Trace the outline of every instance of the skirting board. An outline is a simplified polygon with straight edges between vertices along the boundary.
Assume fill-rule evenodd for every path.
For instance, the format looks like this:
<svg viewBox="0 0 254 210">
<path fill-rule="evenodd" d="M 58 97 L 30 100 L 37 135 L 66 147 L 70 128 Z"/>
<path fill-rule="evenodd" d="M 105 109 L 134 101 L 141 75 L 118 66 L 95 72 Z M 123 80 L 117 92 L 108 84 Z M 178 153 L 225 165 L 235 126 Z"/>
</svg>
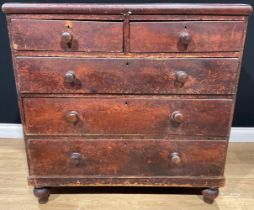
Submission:
<svg viewBox="0 0 254 210">
<path fill-rule="evenodd" d="M 232 129 L 231 127 L 230 142 L 254 142 L 254 127 L 233 127 Z M 8 124 L 0 123 L 0 138 L 6 138 L 15 139 L 19 138 L 21 139 L 23 138 L 23 134 L 22 125 L 20 124 Z"/>
</svg>

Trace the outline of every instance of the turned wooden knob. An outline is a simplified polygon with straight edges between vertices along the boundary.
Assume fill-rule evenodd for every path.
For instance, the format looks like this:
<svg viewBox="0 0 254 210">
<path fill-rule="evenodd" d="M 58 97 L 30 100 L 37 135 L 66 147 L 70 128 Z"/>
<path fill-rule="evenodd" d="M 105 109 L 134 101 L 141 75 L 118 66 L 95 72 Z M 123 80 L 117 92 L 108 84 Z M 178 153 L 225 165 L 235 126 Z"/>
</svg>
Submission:
<svg viewBox="0 0 254 210">
<path fill-rule="evenodd" d="M 177 71 L 176 74 L 176 81 L 180 83 L 185 83 L 187 80 L 188 76 L 186 72 L 182 71 Z"/>
<path fill-rule="evenodd" d="M 179 36 L 180 40 L 180 41 L 183 45 L 187 45 L 191 43 L 192 39 L 192 38 L 191 34 L 186 31 L 182 32 L 181 32 Z"/>
<path fill-rule="evenodd" d="M 175 111 L 171 114 L 171 118 L 174 122 L 181 123 L 184 121 L 184 118 L 183 114 L 179 111 Z"/>
<path fill-rule="evenodd" d="M 72 165 L 77 166 L 80 164 L 81 160 L 81 154 L 79 153 L 73 152 L 75 153 L 72 153 L 70 157 L 70 161 Z"/>
<path fill-rule="evenodd" d="M 179 153 L 178 152 L 174 152 L 170 154 L 171 162 L 176 165 L 179 165 L 181 163 L 181 159 Z"/>
<path fill-rule="evenodd" d="M 68 112 L 65 116 L 66 121 L 72 124 L 74 124 L 78 122 L 79 120 L 79 114 L 75 111 L 72 111 Z"/>
<path fill-rule="evenodd" d="M 66 74 L 64 75 L 64 79 L 65 83 L 75 83 L 76 77 L 76 76 L 74 71 L 70 71 L 66 72 Z"/>
<path fill-rule="evenodd" d="M 71 42 L 73 38 L 72 34 L 69 32 L 63 32 L 62 35 L 62 42 L 66 43 L 67 44 Z"/>
</svg>

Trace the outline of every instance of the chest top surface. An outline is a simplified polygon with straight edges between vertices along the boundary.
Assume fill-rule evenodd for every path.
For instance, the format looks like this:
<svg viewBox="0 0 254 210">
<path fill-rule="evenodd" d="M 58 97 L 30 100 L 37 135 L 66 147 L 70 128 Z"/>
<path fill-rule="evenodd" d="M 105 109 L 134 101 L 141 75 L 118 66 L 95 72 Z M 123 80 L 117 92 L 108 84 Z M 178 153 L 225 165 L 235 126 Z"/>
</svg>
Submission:
<svg viewBox="0 0 254 210">
<path fill-rule="evenodd" d="M 71 13 L 74 14 L 138 14 L 189 14 L 226 15 L 249 15 L 252 11 L 252 6 L 245 4 L 171 4 L 107 4 L 77 4 L 64 3 L 60 4 L 48 3 L 7 3 L 2 6 L 4 12 L 9 14 L 16 13 L 43 14 L 52 14 L 50 13 L 59 14 Z"/>
</svg>

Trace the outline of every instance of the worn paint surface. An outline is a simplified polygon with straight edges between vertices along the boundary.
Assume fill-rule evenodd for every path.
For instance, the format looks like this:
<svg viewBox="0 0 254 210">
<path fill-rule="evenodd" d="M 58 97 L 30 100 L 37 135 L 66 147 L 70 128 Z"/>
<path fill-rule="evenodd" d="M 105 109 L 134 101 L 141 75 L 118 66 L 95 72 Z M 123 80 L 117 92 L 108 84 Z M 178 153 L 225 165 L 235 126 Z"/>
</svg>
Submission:
<svg viewBox="0 0 254 210">
<path fill-rule="evenodd" d="M 207 22 L 197 21 L 189 22 L 184 22 L 136 22 L 130 23 L 130 51 L 133 52 L 198 52 L 225 51 L 240 51 L 243 37 L 244 23 L 243 21 L 234 21 L 215 22 L 211 21 Z M 188 32 L 192 38 L 191 42 L 187 45 L 181 44 L 179 35 L 183 32 Z"/>
<path fill-rule="evenodd" d="M 237 58 L 191 58 L 172 58 L 164 59 L 160 58 L 156 59 L 152 58 L 114 58 L 110 59 L 106 58 L 75 58 L 55 57 L 51 58 L 43 57 L 19 57 L 16 59 L 17 69 L 17 75 L 20 92 L 25 93 L 93 93 L 124 94 L 216 94 L 228 94 L 235 93 L 235 85 L 239 61 Z M 65 74 L 71 70 L 75 75 L 75 81 L 71 84 L 64 81 Z M 178 82 L 176 75 L 180 71 L 184 71 L 187 75 L 187 80 L 183 83 Z"/>
<path fill-rule="evenodd" d="M 63 20 L 42 20 L 20 19 L 14 19 L 11 21 L 12 37 L 13 45 L 16 46 L 16 50 L 41 50 L 58 51 L 56 50 L 65 51 L 70 51 L 107 52 L 121 52 L 123 48 L 122 44 L 123 40 L 122 23 L 120 22 L 79 21 L 69 21 L 67 22 Z M 69 46 L 62 42 L 62 32 L 70 32 L 73 38 Z"/>
<path fill-rule="evenodd" d="M 145 97 L 141 98 L 137 97 L 127 98 L 123 97 L 105 98 L 101 97 L 93 98 L 25 98 L 24 101 L 26 125 L 26 130 L 28 134 L 83 134 L 135 134 L 158 135 L 165 138 L 168 134 L 183 135 L 190 135 L 223 136 L 227 135 L 228 128 L 227 128 L 230 117 L 232 100 L 228 99 L 220 100 L 205 99 L 201 100 L 168 99 L 167 97 L 157 97 L 153 98 Z M 171 119 L 171 115 L 174 111 L 178 111 L 182 113 L 184 118 L 182 123 L 176 123 Z M 78 113 L 78 120 L 74 125 L 65 119 L 72 110 Z"/>
<path fill-rule="evenodd" d="M 87 176 L 91 175 L 96 176 L 133 176 L 137 177 L 154 176 L 223 176 L 224 159 L 226 146 L 226 141 L 192 141 L 184 142 L 150 140 L 141 141 L 139 140 L 109 140 L 105 139 L 97 140 L 63 140 L 59 139 L 55 140 L 45 140 L 33 139 L 28 142 L 29 157 L 32 164 L 30 168 L 30 175 L 45 176 L 63 175 L 68 176 Z M 174 152 L 178 152 L 181 160 L 177 166 L 172 162 L 170 154 Z M 73 164 L 71 157 L 72 153 L 80 153 L 79 164 Z"/>
<path fill-rule="evenodd" d="M 4 4 L 3 9 L 8 15 L 8 24 L 21 117 L 24 129 L 30 176 L 29 183 L 37 187 L 64 186 L 173 186 L 218 188 L 224 184 L 223 173 L 229 132 L 232 120 L 247 23 L 247 16 L 253 11 L 249 5 L 192 4 L 136 5 L 58 4 Z M 40 202 L 46 202 L 50 192 L 47 188 L 35 189 L 35 195 L 39 197 Z M 75 73 L 75 82 L 67 84 L 64 80 L 65 74 L 70 70 Z M 173 122 L 171 114 L 176 111 L 184 116 L 181 123 Z M 214 190 L 206 190 L 204 197 L 213 201 L 218 192 Z M 180 78 L 182 85 L 177 80 L 176 71 L 181 71 L 187 74 L 187 79 Z M 177 153 L 175 162 L 171 155 L 172 152 Z M 180 161 L 178 165 L 172 164 Z"/>
</svg>

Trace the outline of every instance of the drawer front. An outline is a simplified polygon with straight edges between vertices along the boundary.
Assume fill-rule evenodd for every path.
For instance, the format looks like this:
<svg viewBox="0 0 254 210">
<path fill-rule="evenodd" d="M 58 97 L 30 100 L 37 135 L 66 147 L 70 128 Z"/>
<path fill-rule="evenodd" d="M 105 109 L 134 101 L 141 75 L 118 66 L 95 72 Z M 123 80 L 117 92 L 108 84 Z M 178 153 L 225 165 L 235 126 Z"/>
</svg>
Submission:
<svg viewBox="0 0 254 210">
<path fill-rule="evenodd" d="M 213 21 L 188 21 L 184 22 L 130 22 L 130 48 L 131 52 L 190 52 L 235 51 L 240 51 L 243 40 L 244 28 L 244 22 L 238 21 L 223 21 L 219 22 Z"/>
<path fill-rule="evenodd" d="M 228 129 L 230 118 L 232 100 L 227 99 L 223 100 L 205 99 L 196 100 L 190 99 L 171 99 L 167 97 L 111 97 L 77 98 L 23 98 L 26 124 L 26 134 L 69 134 L 82 135 L 95 134 L 106 135 L 123 134 L 156 135 L 164 137 L 168 135 L 194 135 L 223 136 L 228 135 Z"/>
<path fill-rule="evenodd" d="M 135 94 L 168 94 L 172 93 L 177 94 L 228 94 L 235 93 L 236 79 L 239 60 L 235 58 L 212 58 L 172 59 L 130 59 L 114 58 L 110 59 L 102 58 L 67 58 L 19 57 L 16 58 L 18 85 L 20 92 L 41 93 L 112 93 Z"/>
<path fill-rule="evenodd" d="M 226 142 L 222 141 L 181 141 L 135 140 L 93 140 L 65 140 L 61 139 L 53 140 L 42 140 L 36 139 L 28 141 L 28 153 L 30 169 L 30 175 L 43 176 L 59 175 L 96 176 L 134 176 L 138 177 L 147 176 L 222 176 L 226 150 Z"/>
<path fill-rule="evenodd" d="M 89 21 L 42 20 L 14 19 L 12 19 L 11 24 L 12 45 L 15 50 L 35 50 L 58 51 L 84 51 L 91 52 L 89 51 L 108 52 L 122 52 L 123 38 L 123 24 L 120 22 L 111 22 Z"/>
</svg>

